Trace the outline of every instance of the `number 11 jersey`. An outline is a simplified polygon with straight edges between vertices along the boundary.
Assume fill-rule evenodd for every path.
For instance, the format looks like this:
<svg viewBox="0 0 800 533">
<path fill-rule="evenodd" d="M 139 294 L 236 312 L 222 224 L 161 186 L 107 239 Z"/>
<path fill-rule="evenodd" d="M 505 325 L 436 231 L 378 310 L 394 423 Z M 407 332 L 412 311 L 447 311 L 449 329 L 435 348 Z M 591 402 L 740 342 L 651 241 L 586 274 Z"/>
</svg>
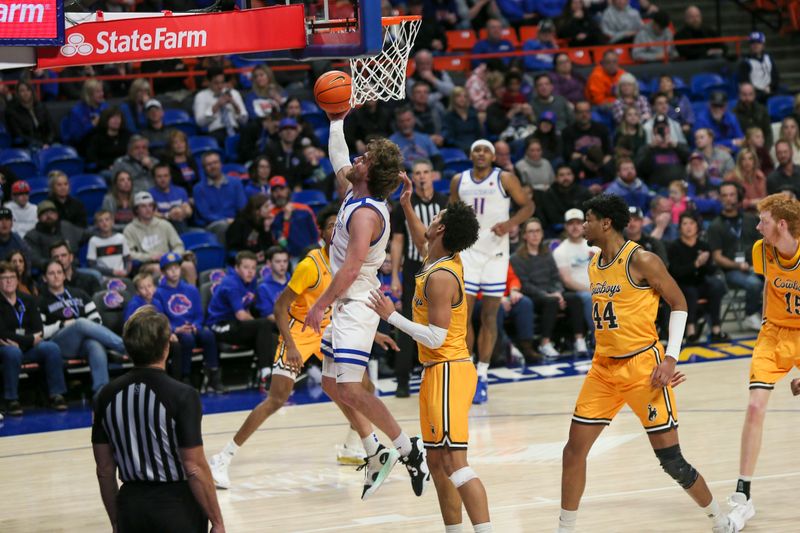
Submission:
<svg viewBox="0 0 800 533">
<path fill-rule="evenodd" d="M 600 253 L 595 254 L 590 263 L 588 268 L 592 301 L 592 313 L 595 329 L 596 348 L 595 352 L 597 356 L 617 358 L 629 357 L 652 347 L 657 343 L 658 339 L 655 323 L 660 297 L 654 289 L 646 285 L 637 285 L 631 277 L 629 263 L 631 258 L 640 248 L 639 244 L 627 240 L 613 259 L 604 265 Z"/>
</svg>

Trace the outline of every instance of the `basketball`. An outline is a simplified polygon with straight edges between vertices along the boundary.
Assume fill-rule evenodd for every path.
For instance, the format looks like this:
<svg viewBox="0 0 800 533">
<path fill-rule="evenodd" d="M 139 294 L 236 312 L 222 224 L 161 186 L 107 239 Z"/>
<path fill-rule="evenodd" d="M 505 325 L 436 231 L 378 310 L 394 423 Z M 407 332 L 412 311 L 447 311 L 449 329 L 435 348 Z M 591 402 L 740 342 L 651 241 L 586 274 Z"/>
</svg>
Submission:
<svg viewBox="0 0 800 533">
<path fill-rule="evenodd" d="M 324 111 L 333 114 L 341 113 L 350 109 L 351 85 L 351 78 L 349 74 L 341 71 L 329 71 L 318 78 L 314 86 L 314 96 L 317 103 Z"/>
</svg>

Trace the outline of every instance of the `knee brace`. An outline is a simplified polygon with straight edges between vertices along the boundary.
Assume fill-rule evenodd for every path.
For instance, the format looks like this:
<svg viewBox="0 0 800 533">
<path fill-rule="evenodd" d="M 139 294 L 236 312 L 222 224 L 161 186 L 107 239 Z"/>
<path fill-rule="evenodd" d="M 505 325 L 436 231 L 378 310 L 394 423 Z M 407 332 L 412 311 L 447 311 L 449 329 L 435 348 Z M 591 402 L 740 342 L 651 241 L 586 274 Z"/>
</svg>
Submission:
<svg viewBox="0 0 800 533">
<path fill-rule="evenodd" d="M 450 480 L 454 485 L 457 489 L 471 480 L 478 478 L 477 474 L 475 472 L 471 467 L 467 466 L 460 469 L 454 472 L 449 477 Z"/>
<path fill-rule="evenodd" d="M 655 450 L 655 453 L 659 460 L 662 469 L 676 481 L 682 488 L 687 489 L 691 488 L 697 480 L 699 474 L 682 456 L 679 445 L 675 445 L 671 447 Z"/>
</svg>

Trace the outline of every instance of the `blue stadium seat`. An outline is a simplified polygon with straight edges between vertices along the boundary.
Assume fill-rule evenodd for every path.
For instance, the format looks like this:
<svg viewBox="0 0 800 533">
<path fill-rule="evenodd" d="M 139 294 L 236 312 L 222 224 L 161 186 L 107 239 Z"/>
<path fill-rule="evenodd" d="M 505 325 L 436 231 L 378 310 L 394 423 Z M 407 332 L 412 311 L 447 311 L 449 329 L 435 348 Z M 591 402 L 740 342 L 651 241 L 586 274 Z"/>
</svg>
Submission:
<svg viewBox="0 0 800 533">
<path fill-rule="evenodd" d="M 563 14 L 564 8 L 568 0 L 536 0 L 535 3 L 536 6 L 535 11 L 543 18 L 555 19 L 559 17 Z"/>
<path fill-rule="evenodd" d="M 591 121 L 597 122 L 606 126 L 611 134 L 613 134 L 615 127 L 613 116 L 609 113 L 600 111 L 594 108 L 591 113 Z"/>
<path fill-rule="evenodd" d="M 174 128 L 183 131 L 188 136 L 195 135 L 197 132 L 197 128 L 193 118 L 189 113 L 181 109 L 176 109 L 165 109 L 163 120 L 165 127 L 170 128 Z"/>
<path fill-rule="evenodd" d="M 102 205 L 103 199 L 108 190 L 106 182 L 102 176 L 95 174 L 83 174 L 79 175 L 70 176 L 71 189 L 73 194 L 82 201 L 86 209 L 90 224 L 93 220 L 94 214 Z"/>
<path fill-rule="evenodd" d="M 454 162 L 470 161 L 468 157 L 462 149 L 456 148 L 440 148 L 440 155 L 444 163 L 446 164 Z"/>
<path fill-rule="evenodd" d="M 323 113 L 320 107 L 314 101 L 308 100 L 300 100 L 301 110 L 301 114 L 318 113 Z"/>
<path fill-rule="evenodd" d="M 201 157 L 204 153 L 212 151 L 222 155 L 222 152 L 216 139 L 210 136 L 196 135 L 198 136 L 190 136 L 188 139 L 189 149 L 199 163 Z"/>
<path fill-rule="evenodd" d="M 322 146 L 327 146 L 330 134 L 329 126 L 324 126 L 326 127 L 316 128 L 314 131 Z"/>
<path fill-rule="evenodd" d="M 26 180 L 38 174 L 38 168 L 28 150 L 22 149 L 8 148 L 0 150 L 0 164 L 7 167 L 21 178 Z"/>
<path fill-rule="evenodd" d="M 450 188 L 450 180 L 441 179 L 439 180 L 433 181 L 433 187 L 435 192 L 438 192 L 443 194 L 449 196 Z"/>
<path fill-rule="evenodd" d="M 307 205 L 312 208 L 315 212 L 327 205 L 329 203 L 323 192 L 318 190 L 311 189 L 307 190 L 303 190 L 294 192 L 291 197 L 292 201 Z"/>
<path fill-rule="evenodd" d="M 687 95 L 689 92 L 689 88 L 686 84 L 683 79 L 677 76 L 672 76 L 673 85 L 673 89 L 676 95 Z M 660 76 L 655 76 L 650 82 L 650 94 L 654 94 L 658 92 L 659 86 L 659 81 Z"/>
<path fill-rule="evenodd" d="M 468 160 L 456 160 L 445 163 L 443 171 L 446 173 L 450 172 L 459 173 L 468 170 L 472 168 L 472 162 Z"/>
<path fill-rule="evenodd" d="M 326 114 L 319 112 L 314 113 L 306 113 L 301 115 L 301 118 L 311 124 L 315 129 L 320 128 L 329 128 L 329 121 Z"/>
<path fill-rule="evenodd" d="M 183 233 L 180 236 L 184 244 L 187 249 L 194 246 L 205 245 L 218 245 L 220 244 L 216 237 L 213 233 L 200 229 L 196 230 L 191 230 Z M 202 271 L 206 269 L 198 269 Z"/>
<path fill-rule="evenodd" d="M 29 197 L 29 201 L 34 204 L 37 204 L 46 199 L 49 193 L 48 188 L 48 179 L 45 177 L 34 177 L 27 180 L 31 190 Z"/>
<path fill-rule="evenodd" d="M 225 144 L 224 157 L 225 161 L 234 162 L 238 160 L 238 150 L 240 139 L 240 134 L 235 134 L 230 136 L 226 137 Z"/>
<path fill-rule="evenodd" d="M 10 135 L 6 129 L 5 124 L 0 123 L 0 149 L 7 148 L 11 146 L 11 142 L 12 140 Z"/>
<path fill-rule="evenodd" d="M 191 251 L 195 254 L 197 261 L 196 268 L 201 271 L 203 270 L 224 268 L 226 260 L 226 251 L 224 247 L 218 244 L 200 244 L 192 246 L 187 246 L 187 250 Z"/>
<path fill-rule="evenodd" d="M 711 92 L 717 90 L 724 91 L 727 95 L 728 89 L 728 85 L 720 75 L 711 73 L 700 73 L 692 76 L 690 82 L 691 97 L 695 100 L 707 100 Z"/>
<path fill-rule="evenodd" d="M 84 162 L 75 149 L 70 146 L 56 145 L 48 148 L 44 149 L 39 152 L 39 172 L 46 174 L 53 170 L 60 170 L 70 176 L 76 174 L 84 173 Z"/>
<path fill-rule="evenodd" d="M 225 175 L 233 177 L 241 180 L 245 180 L 249 178 L 247 167 L 241 164 L 235 163 L 226 163 L 222 165 L 222 170 Z"/>
<path fill-rule="evenodd" d="M 770 119 L 774 122 L 778 122 L 783 120 L 784 118 L 792 113 L 794 106 L 794 98 L 789 95 L 777 95 L 769 97 L 767 104 Z"/>
<path fill-rule="evenodd" d="M 70 121 L 69 115 L 62 117 L 59 123 L 59 137 L 63 143 L 69 143 L 71 140 L 68 135 L 69 127 L 69 119 Z"/>
</svg>

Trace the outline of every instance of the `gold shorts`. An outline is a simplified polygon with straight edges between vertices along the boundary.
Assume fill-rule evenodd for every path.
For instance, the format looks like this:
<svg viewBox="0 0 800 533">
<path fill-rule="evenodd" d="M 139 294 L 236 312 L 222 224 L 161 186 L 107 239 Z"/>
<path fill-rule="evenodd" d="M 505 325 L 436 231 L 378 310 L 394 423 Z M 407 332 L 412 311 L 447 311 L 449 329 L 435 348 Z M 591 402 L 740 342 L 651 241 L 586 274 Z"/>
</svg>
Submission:
<svg viewBox="0 0 800 533">
<path fill-rule="evenodd" d="M 468 417 L 477 384 L 477 373 L 474 364 L 469 360 L 438 363 L 425 367 L 419 393 L 421 433 L 424 445 L 431 448 L 444 447 L 466 449 L 468 441 Z"/>
<path fill-rule="evenodd" d="M 781 379 L 794 367 L 800 368 L 800 329 L 780 327 L 767 321 L 762 327 L 754 347 L 751 363 L 749 383 L 749 389 L 765 389 L 772 390 L 775 384 Z"/>
<path fill-rule="evenodd" d="M 304 365 L 310 357 L 315 356 L 321 360 L 320 347 L 322 336 L 318 334 L 309 328 L 302 332 L 303 323 L 295 319 L 290 319 L 290 333 L 301 355 Z M 286 345 L 282 336 L 280 336 L 274 359 L 273 370 L 273 374 L 282 375 L 296 380 L 297 374 L 286 367 L 284 358 L 286 350 Z"/>
</svg>

